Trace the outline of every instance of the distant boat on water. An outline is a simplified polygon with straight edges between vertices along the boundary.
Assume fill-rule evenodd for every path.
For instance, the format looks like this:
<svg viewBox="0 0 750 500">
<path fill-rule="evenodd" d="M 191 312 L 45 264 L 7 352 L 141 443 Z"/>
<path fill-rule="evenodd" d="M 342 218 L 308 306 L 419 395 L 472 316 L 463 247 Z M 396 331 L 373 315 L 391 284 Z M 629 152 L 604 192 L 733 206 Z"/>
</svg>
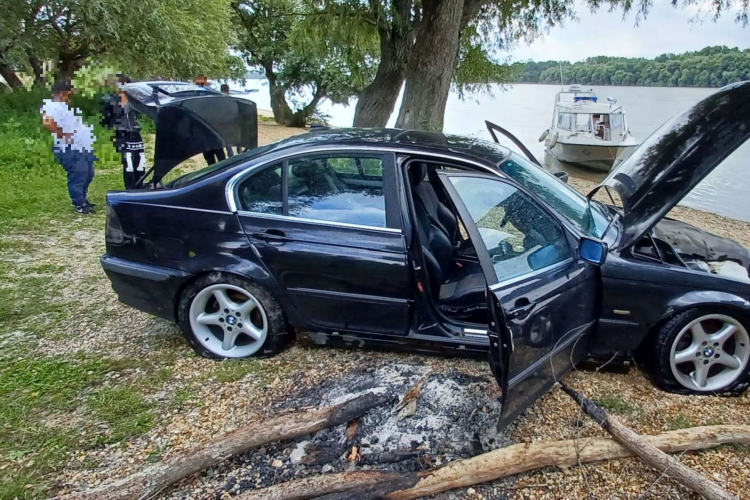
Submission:
<svg viewBox="0 0 750 500">
<path fill-rule="evenodd" d="M 616 104 L 616 100 L 608 96 L 606 104 L 598 102 L 598 96 L 592 91 L 583 91 L 579 85 L 570 85 L 568 89 L 557 93 L 555 103 L 551 127 L 541 135 L 540 141 L 544 141 L 546 150 L 559 161 L 577 164 L 596 169 L 608 171 L 627 157 L 635 150 L 639 143 L 630 133 L 624 110 Z"/>
</svg>

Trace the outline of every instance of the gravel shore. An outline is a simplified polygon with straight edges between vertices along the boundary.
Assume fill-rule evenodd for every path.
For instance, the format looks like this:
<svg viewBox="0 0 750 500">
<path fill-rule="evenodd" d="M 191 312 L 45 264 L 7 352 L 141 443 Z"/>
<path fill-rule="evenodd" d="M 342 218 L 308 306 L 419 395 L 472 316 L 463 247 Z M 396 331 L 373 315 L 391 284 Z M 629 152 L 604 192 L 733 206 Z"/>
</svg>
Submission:
<svg viewBox="0 0 750 500">
<path fill-rule="evenodd" d="M 21 335 L 0 337 L 0 348 L 14 342 L 32 342 L 38 356 L 74 356 L 83 354 L 126 360 L 139 360 L 139 365 L 112 372 L 103 384 L 136 386 L 154 409 L 154 424 L 147 433 L 71 454 L 67 466 L 54 474 L 55 492 L 62 493 L 91 487 L 115 480 L 249 422 L 289 413 L 296 408 L 324 405 L 364 390 L 379 390 L 400 397 L 428 372 L 429 376 L 412 416 L 400 418 L 390 407 L 377 409 L 361 419 L 357 437 L 363 455 L 408 449 L 416 452 L 413 458 L 376 467 L 397 470 L 419 470 L 514 443 L 606 435 L 559 389 L 553 389 L 501 434 L 495 431 L 499 391 L 486 362 L 383 352 L 293 346 L 271 359 L 222 363 L 195 357 L 175 325 L 128 308 L 119 303 L 97 261 L 104 250 L 101 220 L 77 220 L 64 227 L 48 228 L 44 234 L 17 235 L 29 242 L 30 251 L 4 252 L 0 262 L 23 273 L 42 264 L 59 266 L 58 279 L 67 284 L 58 301 L 76 305 L 72 315 L 50 324 L 44 338 L 28 339 Z M 683 427 L 714 424 L 750 424 L 750 394 L 737 398 L 681 396 L 658 391 L 638 365 L 627 371 L 577 370 L 566 377 L 566 383 L 599 402 L 637 432 L 652 434 Z M 346 461 L 345 425 L 297 441 L 280 443 L 227 460 L 220 465 L 183 481 L 160 496 L 169 499 L 228 499 L 239 492 L 301 477 L 363 467 Z M 621 459 L 567 469 L 546 468 L 491 484 L 440 494 L 437 499 L 569 499 L 592 498 L 645 499 L 692 499 L 698 497 L 634 459 Z M 726 446 L 712 450 L 681 455 L 680 460 L 735 493 L 747 496 L 750 483 L 750 449 L 745 446 Z M 750 246 L 750 224 L 679 206 L 670 215 Z M 90 429 L 81 423 L 92 421 L 89 409 L 82 403 L 66 413 L 47 416 L 49 427 Z M 305 131 L 261 122 L 259 129 L 261 145 Z M 321 443 L 338 443 L 328 463 L 310 463 L 304 456 Z M 170 371 L 158 382 L 143 383 L 143 371 L 163 367 Z M 571 185 L 584 192 L 594 185 L 588 181 L 571 177 Z M 79 257 L 75 267 L 69 261 L 72 253 Z"/>
</svg>

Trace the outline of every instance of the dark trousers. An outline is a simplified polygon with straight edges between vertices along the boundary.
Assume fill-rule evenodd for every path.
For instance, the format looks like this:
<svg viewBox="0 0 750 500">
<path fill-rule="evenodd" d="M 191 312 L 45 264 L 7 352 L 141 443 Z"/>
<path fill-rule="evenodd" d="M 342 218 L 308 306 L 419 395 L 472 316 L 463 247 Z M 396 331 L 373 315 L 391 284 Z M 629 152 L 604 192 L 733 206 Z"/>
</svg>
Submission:
<svg viewBox="0 0 750 500">
<path fill-rule="evenodd" d="M 123 166 L 123 179 L 125 189 L 133 189 L 137 187 L 137 182 L 144 176 L 146 169 L 145 149 L 141 135 L 137 132 L 116 134 L 115 139 L 115 146 L 120 153 Z"/>
<path fill-rule="evenodd" d="M 212 165 L 218 161 L 222 161 L 226 159 L 226 156 L 224 150 L 220 148 L 221 149 L 210 150 L 203 153 L 204 159 L 208 165 Z"/>
<path fill-rule="evenodd" d="M 92 151 L 80 151 L 67 146 L 65 150 L 53 149 L 56 159 L 67 173 L 67 187 L 72 204 L 77 207 L 83 206 L 87 204 L 87 195 L 88 189 L 94 177 L 94 163 L 97 159 Z"/>
</svg>

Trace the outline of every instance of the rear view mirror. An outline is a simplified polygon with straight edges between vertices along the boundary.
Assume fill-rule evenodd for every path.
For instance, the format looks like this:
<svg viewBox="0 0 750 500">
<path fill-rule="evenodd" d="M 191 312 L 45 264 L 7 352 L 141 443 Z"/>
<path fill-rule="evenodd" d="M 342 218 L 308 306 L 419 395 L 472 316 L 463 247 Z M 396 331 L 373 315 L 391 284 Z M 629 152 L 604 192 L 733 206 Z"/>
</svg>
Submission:
<svg viewBox="0 0 750 500">
<path fill-rule="evenodd" d="M 583 260 L 598 266 L 603 264 L 605 262 L 608 251 L 607 245 L 603 242 L 592 238 L 582 237 L 579 244 L 579 257 Z"/>
<path fill-rule="evenodd" d="M 569 177 L 568 173 L 563 171 L 558 171 L 553 173 L 554 176 L 566 183 L 568 183 Z"/>
</svg>

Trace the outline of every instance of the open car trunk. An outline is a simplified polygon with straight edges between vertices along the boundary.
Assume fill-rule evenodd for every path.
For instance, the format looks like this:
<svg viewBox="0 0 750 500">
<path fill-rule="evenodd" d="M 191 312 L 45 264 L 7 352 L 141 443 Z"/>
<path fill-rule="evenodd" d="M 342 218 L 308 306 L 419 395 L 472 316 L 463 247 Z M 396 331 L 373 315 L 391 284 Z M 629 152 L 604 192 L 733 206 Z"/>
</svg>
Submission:
<svg viewBox="0 0 750 500">
<path fill-rule="evenodd" d="M 249 149 L 257 147 L 257 111 L 255 103 L 247 99 L 231 96 L 188 84 L 177 82 L 139 82 L 123 86 L 133 107 L 138 111 L 151 117 L 156 125 L 156 135 L 154 165 L 138 183 L 142 186 L 149 174 L 153 173 L 151 184 L 156 185 L 175 167 L 184 161 L 203 152 L 230 147 Z"/>
</svg>

